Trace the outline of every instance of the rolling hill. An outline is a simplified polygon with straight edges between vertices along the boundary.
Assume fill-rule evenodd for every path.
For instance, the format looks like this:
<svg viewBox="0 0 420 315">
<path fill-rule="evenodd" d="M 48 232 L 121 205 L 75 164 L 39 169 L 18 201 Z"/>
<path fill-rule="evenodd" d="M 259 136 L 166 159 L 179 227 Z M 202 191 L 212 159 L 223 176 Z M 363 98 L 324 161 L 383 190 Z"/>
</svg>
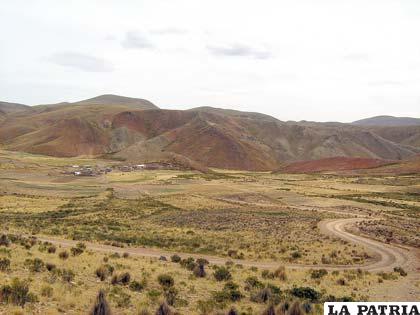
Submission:
<svg viewBox="0 0 420 315">
<path fill-rule="evenodd" d="M 377 116 L 360 120 L 354 122 L 351 124 L 366 126 L 405 126 L 420 125 L 420 118 L 404 117 L 387 116 L 383 115 L 385 116 Z"/>
<path fill-rule="evenodd" d="M 149 101 L 111 95 L 103 95 L 94 98 L 74 103 L 64 103 L 34 106 L 5 113 L 0 123 L 0 144 L 4 149 L 57 156 L 103 156 L 135 162 L 142 162 L 164 160 L 177 160 L 209 167 L 250 170 L 276 170 L 286 162 L 290 162 L 335 157 L 356 157 L 385 160 L 398 160 L 405 159 L 420 153 L 420 126 L 391 126 L 363 126 L 351 124 L 296 122 L 283 122 L 275 118 L 264 114 L 207 107 L 201 107 L 188 110 L 161 110 Z"/>
</svg>

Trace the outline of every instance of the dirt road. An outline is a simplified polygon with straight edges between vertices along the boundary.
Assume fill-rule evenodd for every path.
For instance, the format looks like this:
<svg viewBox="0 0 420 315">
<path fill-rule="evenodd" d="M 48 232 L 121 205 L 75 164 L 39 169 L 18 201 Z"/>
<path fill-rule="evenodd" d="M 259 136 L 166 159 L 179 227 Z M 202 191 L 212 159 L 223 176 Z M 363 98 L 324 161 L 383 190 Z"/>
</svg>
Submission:
<svg viewBox="0 0 420 315">
<path fill-rule="evenodd" d="M 400 266 L 409 270 L 414 270 L 419 267 L 418 253 L 411 249 L 399 247 L 392 245 L 386 244 L 347 232 L 344 227 L 347 225 L 363 219 L 361 218 L 353 218 L 349 219 L 339 219 L 322 221 L 319 225 L 321 232 L 338 237 L 347 241 L 361 245 L 374 254 L 374 259 L 367 264 L 359 265 L 315 265 L 293 264 L 285 264 L 286 267 L 300 269 L 323 268 L 330 270 L 362 269 L 368 271 L 391 271 L 395 266 Z M 128 253 L 134 256 L 153 257 L 158 258 L 162 256 L 169 258 L 174 252 L 156 249 L 136 247 L 131 247 L 123 248 L 95 243 L 86 242 L 87 249 L 107 253 Z M 273 269 L 278 267 L 280 263 L 274 262 L 268 262 L 244 260 L 233 260 L 229 258 L 225 258 L 207 255 L 200 255 L 184 253 L 176 253 L 182 257 L 201 257 L 207 259 L 210 263 L 217 264 L 224 264 L 229 260 L 245 266 L 253 266 L 263 268 Z M 39 236 L 38 240 L 47 241 L 63 247 L 70 247 L 75 245 L 77 241 L 55 238 L 47 236 Z"/>
</svg>

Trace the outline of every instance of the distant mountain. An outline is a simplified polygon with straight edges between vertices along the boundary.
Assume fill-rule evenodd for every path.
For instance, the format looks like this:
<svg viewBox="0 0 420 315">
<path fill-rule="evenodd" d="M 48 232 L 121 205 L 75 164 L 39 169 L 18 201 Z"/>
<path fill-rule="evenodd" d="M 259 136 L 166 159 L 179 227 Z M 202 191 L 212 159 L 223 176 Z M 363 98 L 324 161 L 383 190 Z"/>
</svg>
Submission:
<svg viewBox="0 0 420 315">
<path fill-rule="evenodd" d="M 0 114 L 8 114 L 17 112 L 25 110 L 31 109 L 31 107 L 26 105 L 16 103 L 2 102 L 0 100 Z"/>
<path fill-rule="evenodd" d="M 75 156 L 84 155 L 112 157 L 133 162 L 142 162 L 164 160 L 176 160 L 191 165 L 195 164 L 209 167 L 250 170 L 275 170 L 285 163 L 334 157 L 338 156 L 386 160 L 401 160 L 420 153 L 420 126 L 403 126 L 383 127 L 333 123 L 297 122 L 283 122 L 264 114 L 208 107 L 201 107 L 188 110 L 168 110 L 160 109 L 147 100 L 129 98 L 112 95 L 104 95 L 90 99 L 74 103 L 64 103 L 34 106 L 29 109 L 6 114 L 0 122 L 0 144 L 4 149 L 57 156 Z"/>
<path fill-rule="evenodd" d="M 134 109 L 143 109 L 141 110 L 150 109 L 158 109 L 158 107 L 149 101 L 144 99 L 134 98 L 115 95 L 109 94 L 104 94 L 106 95 L 101 95 L 93 98 L 77 102 L 72 104 L 83 105 L 120 105 L 129 106 Z"/>
<path fill-rule="evenodd" d="M 420 125 L 420 118 L 405 117 L 383 116 L 376 116 L 374 117 L 368 118 L 355 121 L 351 124 L 357 125 L 368 126 L 403 126 Z"/>
</svg>

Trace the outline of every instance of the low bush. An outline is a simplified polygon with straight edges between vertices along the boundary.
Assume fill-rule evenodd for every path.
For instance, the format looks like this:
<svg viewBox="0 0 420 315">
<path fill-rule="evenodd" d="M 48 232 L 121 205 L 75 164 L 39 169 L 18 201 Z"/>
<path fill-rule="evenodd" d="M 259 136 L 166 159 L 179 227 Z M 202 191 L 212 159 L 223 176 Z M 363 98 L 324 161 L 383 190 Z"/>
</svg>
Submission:
<svg viewBox="0 0 420 315">
<path fill-rule="evenodd" d="M 205 267 L 204 269 L 204 264 L 199 264 L 194 268 L 193 273 L 196 277 L 202 278 L 206 276 Z"/>
<path fill-rule="evenodd" d="M 269 271 L 270 270 L 263 270 L 261 274 L 262 278 L 265 279 L 273 279 L 275 278 L 275 274 L 274 273 Z"/>
<path fill-rule="evenodd" d="M 102 265 L 96 269 L 95 273 L 98 278 L 102 281 L 106 280 L 107 277 L 113 274 L 115 268 L 108 264 L 104 264 L 106 265 Z"/>
<path fill-rule="evenodd" d="M 168 288 L 173 286 L 174 285 L 174 281 L 173 277 L 167 274 L 162 274 L 158 276 L 158 281 L 161 286 L 165 288 Z"/>
<path fill-rule="evenodd" d="M 10 244 L 11 243 L 8 237 L 6 237 L 8 236 L 4 234 L 0 236 L 0 246 L 3 246 L 8 247 Z"/>
<path fill-rule="evenodd" d="M 106 300 L 105 296 L 105 292 L 102 290 L 100 290 L 91 311 L 90 311 L 89 315 L 111 315 L 111 311 L 109 306 Z"/>
<path fill-rule="evenodd" d="M 44 262 L 40 259 L 39 258 L 35 258 L 33 259 L 26 259 L 24 263 L 25 266 L 32 272 L 39 272 L 43 271 L 45 266 Z"/>
<path fill-rule="evenodd" d="M 70 254 L 66 251 L 61 251 L 58 255 L 60 259 L 64 260 L 68 259 L 69 255 Z"/>
<path fill-rule="evenodd" d="M 405 276 L 403 277 L 407 276 L 407 272 L 401 267 L 395 267 L 393 270 L 398 273 L 402 276 Z"/>
<path fill-rule="evenodd" d="M 311 274 L 311 278 L 314 279 L 318 279 L 323 277 L 328 274 L 328 271 L 325 269 L 318 269 L 316 270 L 312 270 L 310 274 Z"/>
<path fill-rule="evenodd" d="M 56 265 L 51 263 L 46 263 L 45 265 L 46 269 L 50 272 L 56 269 Z"/>
<path fill-rule="evenodd" d="M 232 281 L 228 281 L 225 285 L 222 291 L 215 292 L 213 295 L 213 299 L 218 303 L 232 302 L 239 301 L 243 296 L 239 290 L 239 286 L 233 282 Z"/>
<path fill-rule="evenodd" d="M 179 255 L 175 254 L 172 256 L 171 257 L 171 261 L 175 263 L 177 263 L 181 262 L 181 257 Z"/>
<path fill-rule="evenodd" d="M 285 281 L 287 280 L 287 276 L 285 267 L 283 266 L 281 266 L 277 268 L 274 273 L 274 276 L 279 279 L 283 281 Z"/>
<path fill-rule="evenodd" d="M 259 281 L 257 277 L 253 276 L 249 276 L 245 281 L 245 287 L 244 287 L 246 291 L 250 291 L 257 288 L 261 288 L 263 287 L 263 283 Z"/>
<path fill-rule="evenodd" d="M 37 300 L 36 296 L 29 291 L 29 285 L 27 281 L 24 281 L 14 277 L 10 285 L 4 285 L 0 287 L 0 303 L 12 304 L 17 305 L 23 307 L 26 303 L 30 302 L 34 302 Z"/>
<path fill-rule="evenodd" d="M 217 268 L 214 273 L 214 278 L 218 281 L 223 281 L 230 280 L 232 277 L 230 272 L 227 268 L 222 266 L 223 267 L 217 267 Z"/>
<path fill-rule="evenodd" d="M 131 281 L 129 285 L 129 289 L 133 291 L 138 292 L 142 291 L 144 289 L 144 285 L 141 283 L 137 281 L 133 280 L 134 281 Z"/>
<path fill-rule="evenodd" d="M 167 303 L 172 306 L 174 305 L 177 299 L 178 294 L 178 290 L 174 287 L 164 288 L 164 295 Z"/>
<path fill-rule="evenodd" d="M 119 275 L 115 275 L 112 277 L 111 284 L 116 285 L 125 285 L 129 284 L 129 283 L 131 279 L 131 275 L 127 272 L 126 272 Z"/>
<path fill-rule="evenodd" d="M 321 294 L 319 292 L 312 288 L 308 287 L 296 287 L 291 290 L 291 294 L 296 297 L 313 301 L 318 301 L 321 296 Z"/>
</svg>

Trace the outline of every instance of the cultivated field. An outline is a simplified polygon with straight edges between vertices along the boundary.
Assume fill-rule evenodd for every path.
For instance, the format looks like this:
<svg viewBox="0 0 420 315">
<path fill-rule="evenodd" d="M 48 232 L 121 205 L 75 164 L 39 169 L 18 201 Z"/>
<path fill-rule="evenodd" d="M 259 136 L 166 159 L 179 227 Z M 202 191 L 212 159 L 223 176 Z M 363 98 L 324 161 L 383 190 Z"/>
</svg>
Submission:
<svg viewBox="0 0 420 315">
<path fill-rule="evenodd" d="M 166 170 L 122 172 L 117 170 L 95 177 L 81 177 L 64 174 L 72 165 L 117 166 L 119 161 L 46 157 L 0 150 L 0 233 L 5 235 L 0 250 L 0 314 L 86 314 L 92 305 L 99 290 L 103 289 L 114 314 L 153 314 L 164 299 L 180 314 L 207 314 L 220 311 L 226 312 L 232 307 L 245 314 L 260 314 L 271 305 L 283 309 L 297 301 L 302 312 L 319 313 L 322 300 L 418 300 L 420 296 L 419 262 L 420 234 L 420 174 L 375 176 L 368 174 L 273 174 L 266 172 L 241 172 L 218 170 L 209 174 L 187 171 Z M 29 293 L 19 300 L 23 308 L 12 298 L 14 290 L 24 290 L 27 284 Z"/>
</svg>

